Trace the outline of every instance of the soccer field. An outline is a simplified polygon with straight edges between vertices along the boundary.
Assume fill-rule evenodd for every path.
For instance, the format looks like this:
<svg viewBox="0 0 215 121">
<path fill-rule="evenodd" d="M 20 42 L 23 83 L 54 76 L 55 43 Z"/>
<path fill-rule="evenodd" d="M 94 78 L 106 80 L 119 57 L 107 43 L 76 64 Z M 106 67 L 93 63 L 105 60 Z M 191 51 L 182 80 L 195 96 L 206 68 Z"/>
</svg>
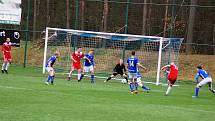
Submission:
<svg viewBox="0 0 215 121">
<path fill-rule="evenodd" d="M 41 74 L 41 69 L 30 67 L 23 69 L 22 67 L 12 66 L 8 75 L 4 74 L 0 74 L 0 120 L 3 121 L 204 121 L 215 121 L 215 96 L 207 90 L 207 87 L 203 87 L 200 91 L 200 97 L 195 99 L 190 98 L 194 93 L 195 84 L 180 83 L 180 87 L 174 87 L 170 96 L 163 96 L 167 87 L 163 86 L 148 85 L 152 88 L 151 93 L 141 92 L 137 95 L 130 95 L 128 85 L 119 83 L 113 80 L 108 83 L 103 83 L 104 80 L 96 80 L 97 84 L 92 84 L 86 79 L 79 83 L 75 81 L 71 81 L 69 82 L 61 78 L 55 78 L 55 85 L 45 85 L 46 76 Z"/>
</svg>

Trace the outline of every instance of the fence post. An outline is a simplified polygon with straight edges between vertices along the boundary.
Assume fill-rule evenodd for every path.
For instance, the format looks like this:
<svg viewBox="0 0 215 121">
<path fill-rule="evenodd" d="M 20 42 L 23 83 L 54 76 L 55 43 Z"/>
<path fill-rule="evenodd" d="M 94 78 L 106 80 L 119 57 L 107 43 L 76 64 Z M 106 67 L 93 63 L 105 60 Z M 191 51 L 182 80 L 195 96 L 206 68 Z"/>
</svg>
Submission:
<svg viewBox="0 0 215 121">
<path fill-rule="evenodd" d="M 29 36 L 29 22 L 30 8 L 30 0 L 28 0 L 28 4 L 27 13 L 26 28 L 25 35 L 25 42 L 24 55 L 24 66 L 23 64 L 24 68 L 26 67 L 27 57 L 27 48 Z"/>
</svg>

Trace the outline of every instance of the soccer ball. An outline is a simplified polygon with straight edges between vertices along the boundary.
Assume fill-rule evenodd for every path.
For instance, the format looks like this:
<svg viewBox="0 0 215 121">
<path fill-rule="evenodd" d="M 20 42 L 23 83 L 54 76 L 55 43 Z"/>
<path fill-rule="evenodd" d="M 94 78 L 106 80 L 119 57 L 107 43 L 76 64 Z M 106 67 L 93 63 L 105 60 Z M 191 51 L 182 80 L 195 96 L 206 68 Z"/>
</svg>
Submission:
<svg viewBox="0 0 215 121">
<path fill-rule="evenodd" d="M 127 83 L 126 79 L 122 79 L 121 82 L 121 83 L 126 84 Z"/>
</svg>

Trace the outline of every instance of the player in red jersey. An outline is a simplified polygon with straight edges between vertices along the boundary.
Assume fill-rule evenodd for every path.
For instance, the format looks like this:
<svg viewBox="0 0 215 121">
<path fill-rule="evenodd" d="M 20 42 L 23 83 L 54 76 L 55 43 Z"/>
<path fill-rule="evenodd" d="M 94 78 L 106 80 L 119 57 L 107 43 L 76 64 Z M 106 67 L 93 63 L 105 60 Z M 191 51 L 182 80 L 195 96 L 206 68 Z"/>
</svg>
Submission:
<svg viewBox="0 0 215 121">
<path fill-rule="evenodd" d="M 11 52 L 12 48 L 11 45 L 12 45 L 10 41 L 10 38 L 8 38 L 7 37 L 6 42 L 3 43 L 2 48 L 3 55 L 4 61 L 2 67 L 2 71 L 1 69 L 2 73 L 6 72 L 4 73 L 8 74 L 8 68 L 10 64 L 12 61 L 12 57 Z"/>
<path fill-rule="evenodd" d="M 81 62 L 80 62 L 83 57 L 84 57 L 84 53 L 82 53 L 82 49 L 80 46 L 76 51 L 72 53 L 71 58 L 72 65 L 71 70 L 68 77 L 68 81 L 69 81 L 71 80 L 71 76 L 74 70 L 77 70 L 78 72 L 78 81 L 80 81 L 81 73 Z"/>
<path fill-rule="evenodd" d="M 178 68 L 173 62 L 169 65 L 167 65 L 161 68 L 161 70 L 166 70 L 168 73 L 168 78 L 167 76 L 168 82 L 168 87 L 166 92 L 165 95 L 168 95 L 170 91 L 172 88 L 172 87 L 176 81 L 177 80 L 178 72 Z M 167 71 L 169 68 L 169 72 Z"/>
</svg>

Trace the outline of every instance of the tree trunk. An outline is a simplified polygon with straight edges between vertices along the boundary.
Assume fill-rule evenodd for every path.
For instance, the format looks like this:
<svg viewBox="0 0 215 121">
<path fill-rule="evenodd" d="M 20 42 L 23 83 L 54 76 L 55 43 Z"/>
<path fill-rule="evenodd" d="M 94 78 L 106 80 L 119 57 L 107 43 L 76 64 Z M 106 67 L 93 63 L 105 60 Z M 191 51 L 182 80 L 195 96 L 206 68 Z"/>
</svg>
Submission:
<svg viewBox="0 0 215 121">
<path fill-rule="evenodd" d="M 101 30 L 105 32 L 107 32 L 107 23 L 108 9 L 108 0 L 104 0 L 104 6 L 103 11 L 102 24 L 102 29 Z"/>
<path fill-rule="evenodd" d="M 47 15 L 46 26 L 49 26 L 50 19 L 49 6 L 50 1 L 48 0 L 47 1 L 46 9 Z"/>
<path fill-rule="evenodd" d="M 152 9 L 152 5 L 149 5 L 148 15 L 147 19 L 148 17 L 146 24 L 147 22 L 147 27 L 146 31 L 148 31 L 148 35 L 151 35 L 151 23 L 150 25 L 151 21 L 151 15 Z M 150 0 L 150 3 L 152 3 L 152 0 Z"/>
<path fill-rule="evenodd" d="M 37 16 L 37 0 L 34 0 L 34 10 L 33 15 L 34 13 L 33 18 L 33 42 L 36 38 L 36 30 Z"/>
<path fill-rule="evenodd" d="M 191 6 L 190 9 L 189 14 L 188 25 L 187 40 L 188 45 L 186 51 L 187 54 L 192 53 L 192 48 L 191 43 L 193 43 L 193 38 L 194 24 L 195 20 L 196 6 Z M 197 5 L 197 0 L 191 0 L 191 5 Z"/>
<path fill-rule="evenodd" d="M 214 55 L 215 53 L 215 24 L 213 27 L 213 45 Z"/>
<path fill-rule="evenodd" d="M 142 35 L 146 35 L 146 26 L 147 22 L 146 24 L 147 20 L 147 0 L 144 0 L 143 11 L 143 22 L 142 31 Z"/>
<path fill-rule="evenodd" d="M 166 5 L 165 10 L 164 24 L 163 37 L 166 37 L 167 30 L 167 26 L 168 22 L 167 24 L 168 20 L 168 5 Z M 169 0 L 166 0 L 166 4 L 169 4 Z"/>
<path fill-rule="evenodd" d="M 85 1 L 83 0 L 79 1 L 81 2 L 81 30 L 84 30 L 84 17 L 85 19 L 84 15 L 85 9 L 84 10 L 85 6 Z"/>
<path fill-rule="evenodd" d="M 67 24 L 67 29 L 71 28 L 70 27 L 70 0 L 66 0 L 67 4 L 67 21 L 66 26 Z"/>
</svg>

